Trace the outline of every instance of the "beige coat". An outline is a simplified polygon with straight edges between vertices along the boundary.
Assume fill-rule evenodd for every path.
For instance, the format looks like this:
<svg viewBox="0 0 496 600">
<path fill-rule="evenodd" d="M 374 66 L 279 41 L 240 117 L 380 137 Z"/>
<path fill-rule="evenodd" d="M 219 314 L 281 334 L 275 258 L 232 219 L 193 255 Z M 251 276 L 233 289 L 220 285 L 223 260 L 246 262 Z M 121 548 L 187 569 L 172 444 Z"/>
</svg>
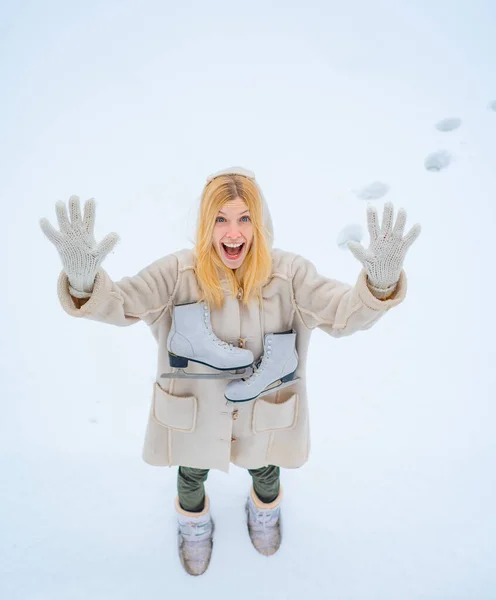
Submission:
<svg viewBox="0 0 496 600">
<path fill-rule="evenodd" d="M 345 336 L 370 327 L 386 312 L 405 298 L 406 278 L 403 271 L 393 298 L 382 301 L 373 296 L 367 287 L 365 271 L 361 272 L 354 287 L 319 275 L 312 263 L 301 256 L 277 249 L 272 249 L 273 263 L 272 275 L 263 287 L 263 299 L 246 307 L 227 292 L 223 309 L 211 311 L 212 328 L 219 339 L 250 349 L 257 359 L 263 352 L 264 334 L 296 329 L 299 364 L 296 375 L 301 379 L 293 385 L 254 401 L 235 404 L 226 402 L 223 393 L 228 380 L 209 380 L 161 379 L 160 374 L 171 371 L 168 359 L 167 342 L 173 306 L 199 300 L 199 290 L 193 268 L 193 250 L 186 249 L 161 258 L 133 277 L 113 282 L 103 268 L 98 272 L 92 296 L 80 309 L 69 293 L 69 282 L 64 272 L 59 276 L 58 293 L 63 309 L 71 315 L 123 326 L 143 321 L 149 326 L 158 344 L 158 362 L 143 453 L 144 460 L 151 465 L 164 466 L 180 465 L 228 471 L 231 462 L 244 468 L 255 468 L 270 464 L 293 469 L 304 464 L 310 454 L 309 411 L 306 388 L 306 361 L 311 332 L 317 326 L 333 337 Z M 211 372 L 209 367 L 189 362 L 188 371 Z"/>
<path fill-rule="evenodd" d="M 231 462 L 242 467 L 255 468 L 271 464 L 289 468 L 299 467 L 307 461 L 310 446 L 308 408 L 306 388 L 306 361 L 311 332 L 317 326 L 336 338 L 370 327 L 388 310 L 402 301 L 407 291 L 404 271 L 391 299 L 381 300 L 374 297 L 367 286 L 365 271 L 361 272 L 354 287 L 327 278 L 317 273 L 314 265 L 303 257 L 280 250 L 272 250 L 272 273 L 263 287 L 262 299 L 244 307 L 238 298 L 230 297 L 225 280 L 225 303 L 221 310 L 211 310 L 212 329 L 221 340 L 250 349 L 257 359 L 263 352 L 264 334 L 295 329 L 299 363 L 296 375 L 301 379 L 291 386 L 250 402 L 236 404 L 225 401 L 224 392 L 228 380 L 163 379 L 160 374 L 171 371 L 168 358 L 167 342 L 174 305 L 198 301 L 200 294 L 193 267 L 194 250 L 185 249 L 160 259 L 133 277 L 113 282 L 104 269 L 99 269 L 91 298 L 83 305 L 70 296 L 68 277 L 62 272 L 59 279 L 58 292 L 63 308 L 70 314 L 120 326 L 130 325 L 141 320 L 147 323 L 158 344 L 158 362 L 143 453 L 144 460 L 151 465 L 164 466 L 178 465 L 228 470 Z M 257 183 L 262 203 L 263 220 L 268 244 L 272 249 L 273 229 L 271 216 L 263 193 Z M 187 369 L 191 372 L 211 372 L 210 367 L 190 362 Z"/>
</svg>

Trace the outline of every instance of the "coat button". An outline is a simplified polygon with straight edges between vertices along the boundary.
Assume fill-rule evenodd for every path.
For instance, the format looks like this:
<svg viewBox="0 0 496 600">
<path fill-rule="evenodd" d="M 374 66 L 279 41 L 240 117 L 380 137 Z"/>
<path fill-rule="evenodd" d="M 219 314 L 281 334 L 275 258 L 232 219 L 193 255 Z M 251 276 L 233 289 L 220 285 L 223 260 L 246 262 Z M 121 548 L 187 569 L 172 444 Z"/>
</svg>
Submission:
<svg viewBox="0 0 496 600">
<path fill-rule="evenodd" d="M 237 419 L 239 415 L 239 411 L 236 409 L 235 409 L 232 414 L 233 421 Z"/>
</svg>

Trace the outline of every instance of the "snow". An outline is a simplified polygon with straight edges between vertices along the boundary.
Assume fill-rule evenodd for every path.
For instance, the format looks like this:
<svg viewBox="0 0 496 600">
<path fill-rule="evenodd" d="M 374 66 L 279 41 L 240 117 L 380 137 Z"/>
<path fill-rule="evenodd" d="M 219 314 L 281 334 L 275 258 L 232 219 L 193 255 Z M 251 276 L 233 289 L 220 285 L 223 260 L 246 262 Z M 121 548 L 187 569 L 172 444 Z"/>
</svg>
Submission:
<svg viewBox="0 0 496 600">
<path fill-rule="evenodd" d="M 457 118 L 446 118 L 442 119 L 436 123 L 436 129 L 441 132 L 449 132 L 453 131 L 457 129 L 461 126 L 461 119 Z"/>
<path fill-rule="evenodd" d="M 432 153 L 427 156 L 424 163 L 426 170 L 433 172 L 438 172 L 446 168 L 451 164 L 452 160 L 452 155 L 448 151 L 444 150 L 440 150 Z"/>
<path fill-rule="evenodd" d="M 364 236 L 364 232 L 362 226 L 358 224 L 349 224 L 340 231 L 337 237 L 337 243 L 338 247 L 342 250 L 348 250 L 347 242 L 351 241 L 362 242 Z"/>
<path fill-rule="evenodd" d="M 218 0 L 173 5 L 155 0 L 77 4 L 52 0 L 42 3 L 2 3 L 0 194 L 3 262 L 0 451 L 0 599 L 5 600 L 131 600 L 142 598 L 272 599 L 333 598 L 344 600 L 494 600 L 496 586 L 495 408 L 493 243 L 496 121 L 494 115 L 496 56 L 494 3 L 329 2 L 275 5 L 254 0 L 248 8 Z M 208 572 L 198 579 L 185 575 L 177 558 L 174 503 L 176 469 L 148 467 L 140 458 L 155 372 L 156 345 L 145 324 L 122 328 L 71 318 L 62 311 L 55 296 L 60 257 L 38 228 L 41 216 L 55 222 L 55 202 L 76 195 L 96 198 L 96 237 L 116 230 L 122 239 L 103 265 L 116 280 L 189 243 L 197 199 L 207 175 L 230 165 L 242 165 L 255 171 L 272 210 L 276 246 L 305 255 L 327 276 L 353 283 L 360 272 L 357 260 L 334 243 L 346 224 L 366 224 L 366 205 L 351 191 L 371 182 L 388 182 L 387 200 L 408 210 L 407 228 L 420 221 L 423 231 L 406 256 L 408 298 L 371 329 L 338 341 L 316 330 L 308 358 L 308 389 L 311 408 L 312 449 L 309 462 L 299 470 L 283 470 L 283 545 L 274 557 L 259 556 L 250 545 L 244 521 L 244 501 L 251 481 L 243 469 L 210 473 L 207 485 L 216 526 L 214 552 Z M 425 157 L 441 148 L 454 158 L 449 168 L 435 174 L 425 171 Z M 432 124 L 455 114 L 464 124 L 447 135 Z M 371 200 L 382 213 L 383 197 Z"/>
<path fill-rule="evenodd" d="M 365 186 L 356 192 L 357 198 L 364 200 L 377 200 L 381 198 L 386 195 L 389 190 L 389 186 L 385 183 L 379 181 L 375 181 Z"/>
</svg>

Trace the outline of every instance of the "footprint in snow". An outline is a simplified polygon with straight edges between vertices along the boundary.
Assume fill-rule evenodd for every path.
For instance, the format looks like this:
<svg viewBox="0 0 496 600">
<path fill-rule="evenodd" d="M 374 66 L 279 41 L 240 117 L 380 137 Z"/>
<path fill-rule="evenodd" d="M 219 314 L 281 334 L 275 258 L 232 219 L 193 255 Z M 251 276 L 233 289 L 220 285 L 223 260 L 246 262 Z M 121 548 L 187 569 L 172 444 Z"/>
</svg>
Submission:
<svg viewBox="0 0 496 600">
<path fill-rule="evenodd" d="M 383 197 L 390 189 L 388 185 L 384 183 L 379 181 L 375 181 L 365 186 L 361 189 L 355 192 L 357 197 L 363 200 L 377 200 Z"/>
<path fill-rule="evenodd" d="M 438 172 L 446 168 L 450 165 L 452 161 L 452 157 L 450 153 L 444 150 L 435 152 L 428 155 L 424 162 L 425 169 L 431 172 Z"/>
<path fill-rule="evenodd" d="M 338 247 L 342 250 L 347 250 L 347 242 L 352 241 L 362 242 L 364 235 L 363 230 L 361 226 L 357 224 L 350 224 L 342 229 L 339 233 L 337 237 L 337 243 Z"/>
<path fill-rule="evenodd" d="M 437 122 L 435 126 L 438 131 L 443 132 L 450 132 L 455 130 L 459 128 L 462 122 L 460 118 L 446 118 Z"/>
</svg>

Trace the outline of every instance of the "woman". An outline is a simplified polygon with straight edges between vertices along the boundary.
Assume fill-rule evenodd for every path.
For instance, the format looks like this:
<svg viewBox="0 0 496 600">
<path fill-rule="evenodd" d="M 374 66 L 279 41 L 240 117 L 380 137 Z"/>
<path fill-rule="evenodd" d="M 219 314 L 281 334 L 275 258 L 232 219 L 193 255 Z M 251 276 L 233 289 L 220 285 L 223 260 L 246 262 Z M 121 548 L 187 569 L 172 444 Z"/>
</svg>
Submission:
<svg viewBox="0 0 496 600">
<path fill-rule="evenodd" d="M 249 535 L 255 548 L 264 555 L 274 554 L 280 544 L 280 468 L 298 468 L 307 461 L 310 446 L 305 364 L 311 332 L 317 326 L 335 338 L 369 328 L 406 296 L 406 277 L 401 267 L 407 250 L 421 231 L 417 224 L 403 237 L 406 214 L 401 208 L 393 228 L 393 205 L 385 205 L 382 227 L 378 226 L 376 210 L 368 208 L 369 250 L 352 241 L 348 246 L 363 267 L 354 287 L 319 275 L 312 263 L 301 256 L 272 248 L 273 230 L 268 206 L 252 172 L 235 167 L 210 175 L 202 193 L 195 248 L 182 250 L 159 259 L 135 275 L 114 283 L 100 264 L 118 240 L 117 233 L 110 234 L 98 245 L 93 238 L 94 201 L 88 200 L 82 219 L 77 196 L 69 200 L 70 220 L 63 202 L 56 205 L 60 233 L 44 218 L 40 222 L 43 231 L 57 248 L 64 264 L 58 283 L 58 296 L 66 313 L 124 327 L 145 320 L 158 343 L 158 361 L 143 455 L 145 462 L 159 466 L 178 466 L 178 495 L 175 502 L 178 519 L 179 556 L 186 571 L 196 576 L 204 572 L 209 565 L 213 539 L 213 525 L 204 484 L 210 468 L 228 471 L 230 462 L 248 469 L 254 481 L 246 504 Z M 252 379 L 229 381 L 236 376 L 232 371 L 217 372 L 202 362 L 185 362 L 189 378 L 180 378 L 174 360 L 182 360 L 170 349 L 178 326 L 173 316 L 186 309 L 191 311 L 183 323 L 191 323 L 191 314 L 199 321 L 191 327 L 202 344 L 207 338 L 219 351 L 232 352 L 234 347 L 244 349 L 244 357 L 261 358 L 264 366 L 270 356 L 270 342 L 277 336 L 295 347 L 298 362 L 294 378 L 286 386 L 259 393 L 252 401 L 226 403 L 226 389 L 246 385 Z M 256 379 L 262 367 L 257 362 L 252 377 Z M 189 344 L 188 336 L 182 336 L 185 346 Z"/>
</svg>

